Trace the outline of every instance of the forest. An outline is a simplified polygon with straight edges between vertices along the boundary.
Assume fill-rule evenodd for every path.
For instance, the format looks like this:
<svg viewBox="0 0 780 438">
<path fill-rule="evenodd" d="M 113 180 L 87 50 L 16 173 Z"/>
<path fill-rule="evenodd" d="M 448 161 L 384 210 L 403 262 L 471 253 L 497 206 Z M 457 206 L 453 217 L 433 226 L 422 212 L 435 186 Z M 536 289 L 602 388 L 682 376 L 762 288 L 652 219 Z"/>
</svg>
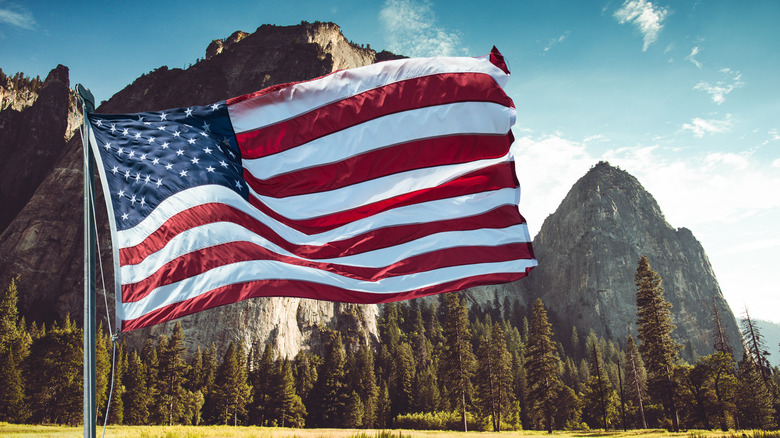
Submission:
<svg viewBox="0 0 780 438">
<path fill-rule="evenodd" d="M 636 269 L 638 335 L 615 343 L 574 327 L 553 327 L 541 299 L 525 309 L 518 300 L 495 300 L 488 306 L 468 301 L 468 293 L 448 293 L 429 298 L 382 305 L 377 339 L 366 344 L 362 332 L 321 328 L 325 341 L 319 354 L 303 350 L 294 358 L 278 358 L 271 345 L 254 345 L 246 351 L 239 342 L 218 350 L 217 345 L 201 346 L 187 355 L 182 327 L 177 323 L 170 334 L 147 340 L 141 351 L 130 348 L 121 338 L 115 343 L 101 327 L 97 341 L 98 424 L 159 425 L 255 425 L 288 427 L 391 428 L 438 430 L 563 430 L 664 428 L 677 431 L 688 429 L 777 429 L 780 418 L 780 369 L 770 367 L 763 337 L 747 313 L 742 321 L 744 343 L 733 347 L 721 328 L 717 308 L 713 305 L 712 324 L 713 353 L 689 364 L 679 358 L 681 347 L 675 339 L 670 303 L 665 300 L 660 277 L 643 256 Z M 82 420 L 82 329 L 69 318 L 49 326 L 27 321 L 17 311 L 18 286 L 14 280 L 0 292 L 0 422 L 79 425 Z M 339 318 L 358 317 L 347 312 Z"/>
</svg>

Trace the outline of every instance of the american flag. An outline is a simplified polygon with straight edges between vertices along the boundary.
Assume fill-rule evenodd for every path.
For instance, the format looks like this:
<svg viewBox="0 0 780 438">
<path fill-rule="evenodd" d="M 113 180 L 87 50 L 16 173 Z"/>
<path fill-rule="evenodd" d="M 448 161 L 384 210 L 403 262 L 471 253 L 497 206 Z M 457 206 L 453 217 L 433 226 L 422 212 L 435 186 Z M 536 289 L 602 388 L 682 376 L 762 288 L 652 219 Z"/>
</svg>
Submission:
<svg viewBox="0 0 780 438">
<path fill-rule="evenodd" d="M 124 115 L 89 114 L 91 147 L 95 150 L 110 216 L 115 257 L 117 320 L 125 332 L 219 306 L 261 296 L 286 296 L 359 303 L 382 303 L 520 279 L 536 266 L 527 226 L 517 207 L 520 193 L 510 149 L 516 109 L 502 88 L 510 74 L 496 49 L 488 56 L 477 58 L 426 58 L 395 60 L 338 72 L 312 81 L 281 85 L 210 105 Z"/>
</svg>

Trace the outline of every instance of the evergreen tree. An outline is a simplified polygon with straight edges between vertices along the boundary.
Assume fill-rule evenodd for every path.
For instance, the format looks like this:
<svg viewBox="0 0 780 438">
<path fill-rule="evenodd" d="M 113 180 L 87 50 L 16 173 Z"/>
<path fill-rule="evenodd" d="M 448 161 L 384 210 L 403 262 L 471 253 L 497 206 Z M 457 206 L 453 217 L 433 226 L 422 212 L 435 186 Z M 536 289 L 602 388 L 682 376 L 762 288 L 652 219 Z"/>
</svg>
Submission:
<svg viewBox="0 0 780 438">
<path fill-rule="evenodd" d="M 188 365 L 184 359 L 185 346 L 183 340 L 183 328 L 178 320 L 175 325 L 171 336 L 166 343 L 161 342 L 158 347 L 160 395 L 161 407 L 164 414 L 163 422 L 169 425 L 180 422 L 184 415 L 184 408 L 183 403 L 186 398 L 186 392 L 184 388 L 188 371 Z"/>
<path fill-rule="evenodd" d="M 729 429 L 728 420 L 730 413 L 735 411 L 734 400 L 737 383 L 734 358 L 731 353 L 721 351 L 717 351 L 706 358 L 708 365 L 712 372 L 712 383 L 715 393 L 717 410 L 719 414 L 719 423 L 722 431 L 726 431 Z"/>
<path fill-rule="evenodd" d="M 240 347 L 231 342 L 217 371 L 214 390 L 215 406 L 218 413 L 220 422 L 226 425 L 232 423 L 235 427 L 239 422 L 239 416 L 243 416 L 246 412 L 246 408 L 252 399 L 252 392 L 248 382 L 244 355 Z"/>
<path fill-rule="evenodd" d="M 296 427 L 292 425 L 302 425 L 305 417 L 305 407 L 301 413 L 302 403 L 300 397 L 296 394 L 294 378 L 291 364 L 288 359 L 284 359 L 277 364 L 276 378 L 272 388 L 272 415 L 277 424 L 282 427 Z"/>
<path fill-rule="evenodd" d="M 649 373 L 649 388 L 662 403 L 667 414 L 671 418 L 674 431 L 678 432 L 680 428 L 677 404 L 675 394 L 676 390 L 673 375 L 674 365 L 681 347 L 672 339 L 671 333 L 674 328 L 671 313 L 671 305 L 664 297 L 664 292 L 660 275 L 652 269 L 645 255 L 639 261 L 635 276 L 635 283 L 637 287 L 637 324 L 641 343 L 639 349 Z"/>
<path fill-rule="evenodd" d="M 124 379 L 124 375 L 127 367 L 127 361 L 126 346 L 124 342 L 116 345 L 116 351 L 111 353 L 114 357 L 115 363 L 113 367 L 114 371 L 110 375 L 113 379 L 113 391 L 111 388 L 112 381 L 108 381 L 110 400 L 110 408 L 108 412 L 108 422 L 111 424 L 123 424 L 124 410 L 123 394 L 125 389 L 122 383 Z"/>
<path fill-rule="evenodd" d="M 556 412 L 556 396 L 561 386 L 559 367 L 560 363 L 556 346 L 552 339 L 553 335 L 552 327 L 547 318 L 547 314 L 541 299 L 537 298 L 534 304 L 531 323 L 529 329 L 526 358 L 527 381 L 529 385 L 529 406 L 537 418 L 537 425 L 546 429 L 551 434 L 554 426 L 554 416 Z"/>
<path fill-rule="evenodd" d="M 159 361 L 156 349 L 151 339 L 147 339 L 144 344 L 140 356 L 141 361 L 144 365 L 146 388 L 145 386 L 148 412 L 147 423 L 161 424 L 164 418 L 161 410 L 161 406 L 159 394 L 159 382 L 158 375 Z M 158 345 L 161 343 L 167 344 L 167 336 L 162 335 L 158 341 Z"/>
<path fill-rule="evenodd" d="M 185 387 L 188 391 L 193 392 L 202 391 L 204 387 L 204 371 L 203 354 L 199 345 L 197 346 L 194 354 L 193 355 L 188 368 L 188 374 L 185 380 Z"/>
<path fill-rule="evenodd" d="M 384 380 L 380 380 L 378 397 L 377 402 L 377 417 L 376 424 L 378 428 L 385 428 L 389 427 L 391 422 L 390 413 L 391 405 L 389 391 L 386 383 Z"/>
<path fill-rule="evenodd" d="M 26 389 L 32 415 L 31 420 L 36 423 L 50 423 L 76 425 L 82 421 L 83 413 L 83 331 L 72 323 L 68 315 L 62 327 L 56 324 L 43 336 L 35 340 L 31 346 L 30 353 L 24 366 L 27 384 Z"/>
<path fill-rule="evenodd" d="M 250 380 L 253 391 L 252 395 L 253 403 L 250 409 L 250 423 L 264 426 L 271 416 L 272 404 L 272 388 L 273 384 L 276 379 L 275 372 L 273 347 L 271 343 L 267 343 L 264 347 L 262 355 L 258 356 L 255 349 L 253 369 L 250 374 Z"/>
<path fill-rule="evenodd" d="M 29 355 L 29 350 L 32 339 L 26 332 L 24 322 L 18 315 L 18 291 L 15 278 L 13 278 L 5 291 L 0 291 L 0 421 L 23 423 L 29 416 L 26 400 L 24 399 L 25 385 L 22 370 L 22 365 Z"/>
<path fill-rule="evenodd" d="M 319 357 L 311 353 L 300 351 L 295 359 L 295 376 L 296 392 L 304 402 L 308 400 L 312 389 L 317 381 L 318 377 L 317 369 L 320 362 Z"/>
<path fill-rule="evenodd" d="M 125 390 L 123 396 L 123 401 L 124 411 L 123 420 L 124 424 L 135 425 L 147 424 L 149 417 L 149 405 L 150 401 L 147 389 L 147 373 L 146 368 L 139 355 L 136 351 L 132 351 L 128 356 L 127 363 L 127 369 L 122 380 Z"/>
<path fill-rule="evenodd" d="M 398 344 L 394 358 L 393 372 L 390 376 L 390 384 L 392 404 L 392 416 L 394 417 L 400 414 L 410 413 L 412 407 L 414 395 L 417 388 L 414 387 L 415 377 L 415 361 L 411 346 L 405 340 Z"/>
<path fill-rule="evenodd" d="M 102 320 L 98 325 L 95 338 L 95 346 L 96 375 L 95 383 L 96 397 L 97 419 L 102 424 L 105 415 L 109 388 L 111 369 L 111 354 L 109 345 L 111 342 L 104 330 L 103 331 Z"/>
<path fill-rule="evenodd" d="M 765 344 L 764 337 L 749 315 L 748 309 L 745 308 L 744 316 L 741 320 L 742 329 L 742 333 L 747 353 L 751 355 L 754 363 L 757 367 L 762 379 L 767 383 L 771 375 L 771 366 L 768 357 L 770 355 Z"/>
<path fill-rule="evenodd" d="M 713 326 L 713 331 L 714 347 L 716 351 L 730 354 L 733 358 L 733 349 L 725 329 L 723 328 L 721 319 L 717 304 L 713 296 L 713 317 L 714 321 Z"/>
<path fill-rule="evenodd" d="M 584 397 L 584 401 L 586 416 L 586 421 L 591 425 L 600 424 L 606 431 L 609 427 L 608 418 L 614 416 L 614 391 L 606 375 L 604 364 L 599 347 L 597 342 L 589 342 L 587 347 L 590 352 L 590 378 L 586 386 Z"/>
<path fill-rule="evenodd" d="M 309 410 L 311 421 L 314 426 L 329 427 L 340 427 L 343 423 L 346 406 L 349 395 L 347 391 L 345 367 L 346 363 L 345 353 L 340 334 L 331 332 L 331 340 L 327 343 L 323 362 L 318 372 L 319 377 L 312 391 L 312 401 Z"/>
<path fill-rule="evenodd" d="M 738 382 L 735 402 L 738 413 L 740 427 L 744 429 L 770 429 L 776 427 L 771 395 L 766 386 L 758 366 L 750 354 L 745 353 L 738 365 Z"/>
<path fill-rule="evenodd" d="M 451 406 L 460 410 L 464 432 L 468 430 L 466 413 L 467 409 L 467 399 L 470 395 L 471 389 L 471 378 L 474 372 L 475 360 L 471 345 L 466 306 L 461 304 L 457 294 L 453 293 L 444 294 L 444 332 L 445 344 L 442 352 L 440 366 L 443 372 L 440 376 L 443 383 L 447 388 Z"/>
<path fill-rule="evenodd" d="M 378 390 L 374 368 L 374 354 L 370 347 L 366 344 L 362 344 L 357 354 L 354 364 L 354 368 L 350 370 L 349 377 L 350 387 L 355 389 L 360 397 L 363 408 L 362 422 L 361 427 L 370 428 L 374 426 L 376 422 L 378 395 Z M 417 386 L 418 392 L 424 389 Z"/>
<path fill-rule="evenodd" d="M 478 356 L 477 387 L 483 413 L 491 416 L 494 431 L 500 432 L 502 417 L 508 414 L 514 400 L 512 386 L 511 357 L 507 348 L 503 329 L 498 322 L 493 325 L 489 338 L 483 339 Z"/>
<path fill-rule="evenodd" d="M 349 396 L 346 403 L 343 422 L 343 427 L 353 429 L 360 427 L 363 423 L 364 406 L 360 397 L 356 391 L 352 391 Z"/>
<path fill-rule="evenodd" d="M 629 334 L 626 344 L 626 358 L 624 364 L 624 374 L 626 377 L 626 392 L 627 396 L 638 408 L 641 420 L 640 427 L 647 430 L 647 423 L 644 410 L 644 402 L 646 398 L 647 384 L 646 371 L 641 356 L 638 351 L 633 337 Z"/>
</svg>

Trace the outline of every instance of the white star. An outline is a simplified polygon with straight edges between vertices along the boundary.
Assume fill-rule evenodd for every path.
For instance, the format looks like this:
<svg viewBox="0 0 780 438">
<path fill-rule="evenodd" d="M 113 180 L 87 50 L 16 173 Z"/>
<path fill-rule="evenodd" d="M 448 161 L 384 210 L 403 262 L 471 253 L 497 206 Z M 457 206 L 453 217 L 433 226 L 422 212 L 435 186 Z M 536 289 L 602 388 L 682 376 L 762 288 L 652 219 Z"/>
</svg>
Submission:
<svg viewBox="0 0 780 438">
<path fill-rule="evenodd" d="M 241 190 L 243 187 L 240 181 L 238 180 L 236 180 L 236 184 L 235 184 L 238 189 Z"/>
<path fill-rule="evenodd" d="M 177 155 L 178 156 L 179 156 L 183 155 L 184 151 L 180 149 L 179 150 L 178 149 L 176 153 Z"/>
<path fill-rule="evenodd" d="M 128 128 L 124 128 L 122 134 L 124 136 L 130 135 L 129 134 L 129 130 Z"/>
<path fill-rule="evenodd" d="M 152 162 L 153 165 L 155 165 L 159 164 L 159 158 L 154 158 Z"/>
<path fill-rule="evenodd" d="M 191 162 L 194 164 L 198 164 L 199 162 L 199 158 L 195 157 L 193 158 L 192 158 Z"/>
<path fill-rule="evenodd" d="M 103 126 L 102 125 L 102 120 L 99 119 L 96 121 L 96 125 L 99 127 Z"/>
<path fill-rule="evenodd" d="M 128 155 L 128 158 L 131 158 L 135 155 L 135 151 L 131 150 Z"/>
<path fill-rule="evenodd" d="M 125 214 L 121 214 L 123 215 L 121 216 L 123 220 L 128 220 L 128 215 L 127 213 L 123 213 Z"/>
<path fill-rule="evenodd" d="M 193 109 L 191 108 L 189 108 L 185 110 L 185 113 L 186 117 L 191 117 L 192 115 Z"/>
<path fill-rule="evenodd" d="M 206 132 L 202 131 L 201 130 L 200 135 L 207 137 L 208 137 L 208 134 Z"/>
<path fill-rule="evenodd" d="M 143 161 L 144 160 L 145 160 L 147 156 L 146 154 L 142 154 L 139 158 L 139 160 Z"/>
<path fill-rule="evenodd" d="M 163 131 L 165 130 L 165 126 L 160 126 L 159 125 L 158 130 Z"/>
<path fill-rule="evenodd" d="M 146 203 L 145 201 L 145 197 L 142 197 L 140 201 L 140 205 L 143 207 Z"/>
<path fill-rule="evenodd" d="M 149 145 L 150 144 L 154 142 L 155 142 L 155 138 L 154 137 L 150 137 L 148 140 Z"/>
<path fill-rule="evenodd" d="M 112 134 L 116 132 L 117 128 L 116 130 L 115 124 L 111 124 L 110 126 L 110 130 Z"/>
<path fill-rule="evenodd" d="M 186 177 L 187 175 L 187 170 L 181 170 L 183 171 L 179 172 L 180 177 Z"/>
<path fill-rule="evenodd" d="M 136 197 L 137 196 L 133 195 L 130 200 L 132 206 L 136 201 Z"/>
<path fill-rule="evenodd" d="M 111 149 L 111 143 L 109 142 L 108 144 L 107 142 L 104 146 L 105 149 L 107 150 Z"/>
<path fill-rule="evenodd" d="M 165 165 L 165 169 L 167 170 L 171 170 L 173 166 L 171 166 L 173 165 L 169 163 Z"/>
<path fill-rule="evenodd" d="M 168 142 L 164 142 L 161 146 L 163 149 L 167 149 L 169 147 L 169 143 Z"/>
<path fill-rule="evenodd" d="M 144 124 L 145 125 L 151 125 L 151 122 L 149 122 L 145 121 Z"/>
<path fill-rule="evenodd" d="M 228 167 L 228 165 L 223 159 L 221 162 L 220 160 L 220 165 L 223 167 Z"/>
<path fill-rule="evenodd" d="M 209 172 L 214 172 L 215 170 L 215 168 L 211 166 L 209 166 L 205 169 Z"/>
<path fill-rule="evenodd" d="M 117 194 L 118 198 L 120 198 L 124 197 L 125 192 L 124 190 L 120 190 Z"/>
<path fill-rule="evenodd" d="M 222 138 L 224 139 L 220 142 L 222 142 L 224 146 L 229 146 L 230 144 L 230 142 L 228 138 Z"/>
<path fill-rule="evenodd" d="M 139 115 L 139 120 L 137 121 L 142 122 L 144 121 L 144 118 L 143 117 Z"/>
<path fill-rule="evenodd" d="M 123 152 L 123 147 L 119 147 L 117 150 L 117 155 L 120 156 Z"/>
<path fill-rule="evenodd" d="M 175 131 L 173 134 L 174 137 L 178 137 L 180 136 L 180 132 L 179 131 Z"/>
<path fill-rule="evenodd" d="M 141 133 L 139 132 L 137 132 L 134 136 L 135 139 L 139 139 L 141 137 Z"/>
<path fill-rule="evenodd" d="M 233 158 L 235 158 L 235 154 L 231 151 L 233 150 L 228 149 L 228 154 Z"/>
<path fill-rule="evenodd" d="M 164 180 L 160 179 L 155 183 L 158 189 L 162 184 L 162 181 Z"/>
<path fill-rule="evenodd" d="M 212 150 L 211 148 L 207 147 L 203 149 L 206 154 L 211 154 Z"/>
<path fill-rule="evenodd" d="M 167 114 L 163 112 L 163 113 L 160 114 L 160 121 L 167 120 Z"/>
<path fill-rule="evenodd" d="M 150 175 L 147 175 L 144 179 L 145 184 L 148 184 L 149 183 L 151 178 Z"/>
<path fill-rule="evenodd" d="M 194 144 L 196 141 L 196 139 L 195 138 L 191 138 L 186 141 L 190 144 Z"/>
<path fill-rule="evenodd" d="M 210 131 L 210 125 L 204 121 L 203 128 L 206 131 Z"/>
<path fill-rule="evenodd" d="M 114 175 L 118 172 L 118 167 L 116 166 L 114 166 L 111 170 Z"/>
<path fill-rule="evenodd" d="M 126 180 L 128 180 L 129 179 L 131 175 L 130 176 L 130 172 L 131 171 L 127 170 L 124 175 Z"/>
<path fill-rule="evenodd" d="M 135 179 L 137 183 L 140 179 L 140 173 L 137 173 Z"/>
<path fill-rule="evenodd" d="M 216 104 L 212 104 L 211 107 L 212 111 L 217 111 L 215 110 L 219 109 L 219 104 L 215 103 Z"/>
</svg>

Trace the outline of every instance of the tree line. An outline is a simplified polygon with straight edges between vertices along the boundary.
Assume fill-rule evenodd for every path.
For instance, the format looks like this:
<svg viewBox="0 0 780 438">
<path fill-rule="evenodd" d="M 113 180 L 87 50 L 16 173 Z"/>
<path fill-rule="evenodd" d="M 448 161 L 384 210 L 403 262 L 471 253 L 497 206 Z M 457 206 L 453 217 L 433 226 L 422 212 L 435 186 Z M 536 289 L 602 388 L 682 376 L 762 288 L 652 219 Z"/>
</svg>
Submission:
<svg viewBox="0 0 780 438">
<path fill-rule="evenodd" d="M 777 429 L 780 413 L 780 369 L 770 367 L 765 341 L 747 313 L 742 321 L 744 342 L 738 363 L 714 305 L 712 331 L 714 353 L 689 364 L 679 358 L 681 347 L 673 338 L 674 325 L 659 276 L 643 256 L 636 269 L 638 335 L 617 343 L 571 327 L 570 331 L 552 325 L 540 298 L 528 309 L 509 299 L 467 305 L 468 294 L 454 293 L 382 306 L 377 342 L 368 345 L 358 331 L 349 329 L 349 318 L 358 318 L 349 308 L 342 316 L 342 330 L 321 329 L 324 341 L 320 354 L 302 350 L 294 359 L 277 357 L 271 344 L 253 346 L 246 351 L 242 343 L 230 343 L 222 355 L 214 345 L 186 354 L 181 324 L 176 324 L 170 334 L 147 340 L 140 352 L 112 339 L 100 329 L 97 339 L 97 417 L 102 423 L 109 402 L 108 424 L 216 424 L 294 427 L 397 428 L 477 430 L 535 429 L 539 430 L 656 428 L 681 429 Z M 17 312 L 17 286 L 14 279 L 0 297 L 0 422 L 80 424 L 82 413 L 82 329 L 69 319 L 49 326 L 26 322 Z"/>
</svg>

